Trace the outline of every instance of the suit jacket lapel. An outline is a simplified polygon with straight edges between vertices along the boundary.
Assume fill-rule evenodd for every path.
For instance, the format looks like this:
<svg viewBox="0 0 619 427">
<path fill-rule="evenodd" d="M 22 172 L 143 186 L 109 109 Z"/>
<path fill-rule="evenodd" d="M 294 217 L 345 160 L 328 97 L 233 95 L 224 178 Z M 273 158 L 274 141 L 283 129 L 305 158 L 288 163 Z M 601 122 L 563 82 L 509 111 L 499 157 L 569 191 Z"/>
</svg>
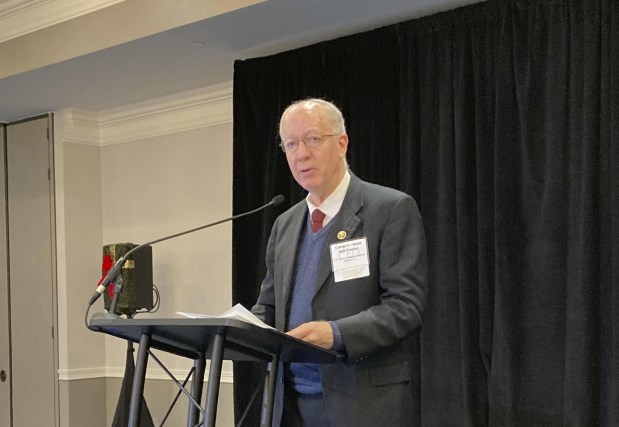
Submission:
<svg viewBox="0 0 619 427">
<path fill-rule="evenodd" d="M 361 180 L 351 173 L 351 180 L 344 200 L 339 212 L 334 219 L 334 223 L 329 233 L 325 249 L 322 254 L 314 295 L 315 296 L 324 285 L 332 271 L 330 252 L 329 246 L 333 243 L 340 241 L 336 235 L 341 231 L 346 231 L 346 239 L 350 239 L 354 233 L 361 221 L 357 214 L 363 205 L 362 184 Z"/>
<path fill-rule="evenodd" d="M 293 286 L 293 282 L 296 264 L 296 259 L 300 237 L 305 223 L 307 212 L 307 205 L 304 201 L 297 206 L 285 231 L 289 235 L 286 237 L 287 243 L 284 251 L 281 251 L 279 260 L 282 273 L 282 301 L 284 301 L 286 307 L 289 299 L 290 293 Z M 288 314 L 286 312 L 286 320 Z"/>
</svg>

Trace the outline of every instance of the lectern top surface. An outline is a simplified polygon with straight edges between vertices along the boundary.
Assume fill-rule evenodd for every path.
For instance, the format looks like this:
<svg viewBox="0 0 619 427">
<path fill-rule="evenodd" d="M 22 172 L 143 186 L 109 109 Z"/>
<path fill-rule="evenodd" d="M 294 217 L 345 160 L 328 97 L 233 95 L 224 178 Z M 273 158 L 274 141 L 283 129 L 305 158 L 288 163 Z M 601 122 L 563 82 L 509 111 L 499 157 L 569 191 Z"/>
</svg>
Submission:
<svg viewBox="0 0 619 427">
<path fill-rule="evenodd" d="M 132 319 L 96 317 L 95 314 L 90 321 L 90 327 L 95 330 L 135 342 L 139 342 L 142 335 L 146 333 L 151 334 L 150 347 L 185 357 L 196 359 L 202 354 L 210 355 L 213 339 L 217 334 L 225 335 L 225 346 L 224 359 L 240 361 L 270 361 L 273 354 L 279 354 L 282 362 L 292 362 L 333 363 L 343 358 L 340 354 L 298 340 L 276 330 L 262 328 L 239 320 L 227 319 L 145 318 Z"/>
</svg>

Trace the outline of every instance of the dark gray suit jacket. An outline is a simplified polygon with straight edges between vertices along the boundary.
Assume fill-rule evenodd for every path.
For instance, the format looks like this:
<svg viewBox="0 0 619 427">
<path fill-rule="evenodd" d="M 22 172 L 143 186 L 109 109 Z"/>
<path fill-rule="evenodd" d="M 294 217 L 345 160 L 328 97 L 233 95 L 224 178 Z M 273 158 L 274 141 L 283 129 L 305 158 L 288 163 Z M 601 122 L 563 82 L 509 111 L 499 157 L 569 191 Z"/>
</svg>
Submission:
<svg viewBox="0 0 619 427">
<path fill-rule="evenodd" d="M 327 412 L 332 426 L 410 426 L 412 414 L 411 357 L 411 333 L 421 325 L 424 305 L 427 269 L 425 237 L 422 222 L 417 205 L 411 197 L 399 191 L 365 182 L 351 174 L 351 181 L 340 211 L 336 216 L 322 257 L 312 305 L 314 320 L 334 320 L 339 327 L 346 349 L 346 362 L 320 366 Z M 300 236 L 307 220 L 307 205 L 303 200 L 278 217 L 273 226 L 266 253 L 267 274 L 263 282 L 257 303 L 252 309 L 253 313 L 279 330 L 285 330 L 294 279 L 296 255 Z M 339 282 L 334 281 L 328 244 L 342 242 L 336 235 L 341 231 L 346 231 L 346 240 L 367 237 L 370 262 L 370 276 Z M 275 425 L 279 425 L 283 392 L 279 378 L 273 420 Z"/>
</svg>

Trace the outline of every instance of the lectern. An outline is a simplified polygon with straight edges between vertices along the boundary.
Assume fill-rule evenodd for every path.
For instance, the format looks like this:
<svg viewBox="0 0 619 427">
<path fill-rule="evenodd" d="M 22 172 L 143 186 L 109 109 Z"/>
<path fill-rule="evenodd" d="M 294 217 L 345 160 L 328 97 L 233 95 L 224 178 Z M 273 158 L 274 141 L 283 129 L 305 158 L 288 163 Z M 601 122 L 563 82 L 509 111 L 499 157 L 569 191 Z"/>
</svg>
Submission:
<svg viewBox="0 0 619 427">
<path fill-rule="evenodd" d="M 279 362 L 336 363 L 341 355 L 290 337 L 283 333 L 272 329 L 266 329 L 240 320 L 223 318 L 187 319 L 174 318 L 168 319 L 114 319 L 93 316 L 89 324 L 91 329 L 131 341 L 139 343 L 130 406 L 129 427 L 138 427 L 147 363 L 151 348 L 192 359 L 194 363 L 192 389 L 189 393 L 175 380 L 177 384 L 190 400 L 187 425 L 192 427 L 198 424 L 200 413 L 204 414 L 204 426 L 214 427 L 215 423 L 221 373 L 223 360 L 244 361 L 265 361 L 269 363 L 263 394 L 261 426 L 271 426 L 276 373 Z M 205 409 L 200 406 L 206 363 L 206 358 L 211 360 L 207 389 Z M 162 364 L 163 369 L 173 378 Z"/>
</svg>

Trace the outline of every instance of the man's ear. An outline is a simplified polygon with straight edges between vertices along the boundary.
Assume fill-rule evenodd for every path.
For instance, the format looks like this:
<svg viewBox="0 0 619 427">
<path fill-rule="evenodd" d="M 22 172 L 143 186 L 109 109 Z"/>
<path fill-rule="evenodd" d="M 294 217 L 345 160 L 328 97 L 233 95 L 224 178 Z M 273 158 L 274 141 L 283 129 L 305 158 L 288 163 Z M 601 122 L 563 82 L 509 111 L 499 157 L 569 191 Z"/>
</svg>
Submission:
<svg viewBox="0 0 619 427">
<path fill-rule="evenodd" d="M 339 136 L 338 141 L 338 145 L 340 152 L 341 158 L 345 157 L 347 150 L 348 142 L 349 142 L 347 134 L 343 134 Z"/>
</svg>

